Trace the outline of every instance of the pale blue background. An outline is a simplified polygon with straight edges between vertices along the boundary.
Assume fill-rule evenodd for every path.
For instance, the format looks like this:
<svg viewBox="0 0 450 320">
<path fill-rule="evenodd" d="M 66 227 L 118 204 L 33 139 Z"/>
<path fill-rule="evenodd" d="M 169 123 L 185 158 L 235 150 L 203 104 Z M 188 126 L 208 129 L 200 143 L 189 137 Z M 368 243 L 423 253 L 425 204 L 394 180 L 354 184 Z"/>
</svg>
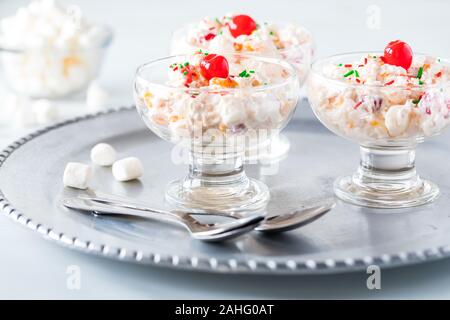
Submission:
<svg viewBox="0 0 450 320">
<path fill-rule="evenodd" d="M 382 271 L 382 291 L 369 291 L 366 287 L 366 273 L 322 276 L 251 276 L 217 275 L 168 270 L 126 264 L 73 252 L 42 239 L 37 235 L 0 215 L 0 298 L 186 298 L 193 299 L 218 298 L 450 298 L 450 260 L 446 260 L 417 266 Z M 231 11 L 247 13 L 261 20 L 290 21 L 302 24 L 312 31 L 317 43 L 319 56 L 349 51 L 382 49 L 387 42 L 399 38 L 405 40 L 418 52 L 427 52 L 449 58 L 450 0 L 361 1 L 290 1 L 284 0 L 266 1 L 244 1 L 240 0 L 204 1 L 85 0 L 74 0 L 67 3 L 78 4 L 89 18 L 109 24 L 115 29 L 116 38 L 108 54 L 100 80 L 102 85 L 112 94 L 111 100 L 115 105 L 132 103 L 131 87 L 134 70 L 138 64 L 167 54 L 170 34 L 175 27 L 207 15 L 215 16 Z M 66 270 L 69 265 L 78 265 L 81 269 L 81 290 L 68 290 L 66 285 L 67 277 Z M 371 30 L 366 27 L 368 5 L 378 5 L 381 10 L 381 30 Z M 0 132 L 0 148 L 27 131 L 3 128 Z M 16 7 L 28 1 L 0 0 L 0 17 L 12 14 Z M 68 103 L 67 114 L 84 111 L 82 102 Z M 3 90 L 0 86 L 0 109 Z"/>
</svg>

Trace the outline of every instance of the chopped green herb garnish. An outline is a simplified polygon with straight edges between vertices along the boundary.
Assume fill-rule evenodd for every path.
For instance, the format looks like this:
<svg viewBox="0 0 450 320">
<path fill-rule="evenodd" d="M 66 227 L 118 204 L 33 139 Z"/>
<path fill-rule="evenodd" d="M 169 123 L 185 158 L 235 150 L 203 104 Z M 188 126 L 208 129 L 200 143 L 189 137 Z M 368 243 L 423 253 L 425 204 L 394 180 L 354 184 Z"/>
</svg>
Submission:
<svg viewBox="0 0 450 320">
<path fill-rule="evenodd" d="M 275 34 L 273 33 L 275 32 L 271 31 L 268 33 L 273 36 Z"/>
<path fill-rule="evenodd" d="M 239 72 L 239 77 L 248 77 L 249 76 L 246 70 L 242 71 L 240 74 Z"/>
<path fill-rule="evenodd" d="M 185 62 L 184 65 L 184 66 L 188 66 L 189 64 L 189 62 Z"/>
<path fill-rule="evenodd" d="M 420 102 L 420 98 L 418 99 L 416 99 L 412 101 L 414 104 L 418 104 Z"/>
<path fill-rule="evenodd" d="M 221 24 L 220 20 L 216 17 L 215 20 L 218 24 Z"/>
<path fill-rule="evenodd" d="M 340 67 L 344 65 L 341 63 L 337 65 Z"/>
<path fill-rule="evenodd" d="M 208 52 L 204 52 L 205 57 L 206 56 L 210 54 Z"/>
<path fill-rule="evenodd" d="M 357 77 L 359 77 L 359 74 L 357 70 L 354 70 L 356 78 Z"/>
<path fill-rule="evenodd" d="M 423 85 L 425 83 L 423 81 L 419 80 L 419 85 Z"/>
<path fill-rule="evenodd" d="M 378 57 L 374 55 L 373 58 L 377 58 Z"/>
<path fill-rule="evenodd" d="M 186 75 L 189 73 L 186 71 L 184 71 L 183 74 Z"/>
<path fill-rule="evenodd" d="M 420 79 L 421 79 L 423 72 L 423 67 L 420 67 L 418 71 L 417 78 Z"/>
<path fill-rule="evenodd" d="M 239 72 L 239 77 L 246 78 L 247 78 L 251 76 L 250 74 L 255 72 L 252 70 L 251 70 L 248 72 L 247 70 L 243 70 L 240 74 Z"/>
<path fill-rule="evenodd" d="M 353 70 L 351 70 L 345 74 L 344 73 L 344 77 L 347 77 L 353 74 L 354 74 L 355 71 Z"/>
</svg>

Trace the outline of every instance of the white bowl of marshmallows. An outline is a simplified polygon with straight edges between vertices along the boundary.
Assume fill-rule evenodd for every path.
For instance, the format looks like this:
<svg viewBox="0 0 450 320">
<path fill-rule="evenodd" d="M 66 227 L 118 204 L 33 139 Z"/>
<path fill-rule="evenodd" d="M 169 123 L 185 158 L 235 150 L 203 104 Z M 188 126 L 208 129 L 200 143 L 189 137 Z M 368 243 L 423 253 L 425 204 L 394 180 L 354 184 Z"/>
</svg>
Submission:
<svg viewBox="0 0 450 320">
<path fill-rule="evenodd" d="M 35 98 L 58 98 L 84 91 L 88 87 L 89 83 L 97 77 L 105 51 L 113 37 L 110 29 L 104 26 L 93 24 L 87 21 L 78 7 L 74 6 L 63 6 L 52 0 L 37 0 L 32 2 L 28 6 L 19 8 L 14 15 L 0 20 L 0 58 L 6 80 L 11 90 L 20 95 Z"/>
</svg>

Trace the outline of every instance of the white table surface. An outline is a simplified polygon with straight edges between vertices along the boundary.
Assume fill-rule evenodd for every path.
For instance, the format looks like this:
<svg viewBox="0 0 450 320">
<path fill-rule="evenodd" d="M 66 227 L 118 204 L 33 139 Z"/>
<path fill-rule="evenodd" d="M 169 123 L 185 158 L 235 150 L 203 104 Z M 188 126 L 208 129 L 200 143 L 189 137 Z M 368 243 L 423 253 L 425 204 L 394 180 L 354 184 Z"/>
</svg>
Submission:
<svg viewBox="0 0 450 320">
<path fill-rule="evenodd" d="M 276 298 L 450 298 L 450 259 L 420 265 L 381 271 L 381 290 L 368 290 L 366 286 L 367 276 L 364 272 L 338 275 L 310 276 L 253 276 L 221 275 L 171 270 L 127 264 L 75 252 L 44 240 L 40 236 L 13 222 L 4 216 L 0 216 L 0 298 L 73 298 L 77 299 L 106 298 L 194 299 L 217 298 L 233 299 Z M 312 31 L 316 40 L 319 56 L 349 51 L 382 49 L 388 41 L 400 38 L 410 43 L 415 51 L 428 52 L 445 57 L 449 57 L 450 1 L 442 0 L 368 1 L 290 1 L 286 0 L 268 1 L 246 1 L 238 0 L 216 1 L 175 1 L 171 0 L 157 1 L 131 0 L 127 1 L 95 0 L 74 0 L 69 3 L 78 4 L 89 18 L 112 25 L 116 33 L 115 40 L 108 53 L 100 80 L 110 94 L 112 106 L 132 104 L 131 86 L 135 67 L 146 61 L 167 55 L 170 33 L 173 28 L 207 15 L 215 16 L 231 11 L 247 13 L 261 20 L 290 21 L 300 23 Z M 0 131 L 0 148 L 32 129 L 14 129 L 4 126 Z M 73 265 L 79 266 L 81 273 L 81 285 L 79 290 L 69 290 L 67 268 Z M 64 116 L 87 112 L 82 100 L 61 103 Z M 371 4 L 380 9 L 380 29 L 369 29 L 366 23 Z M 16 7 L 28 1 L 2 0 L 0 4 L 0 17 L 12 14 Z M 0 86 L 0 107 L 6 90 Z M 298 115 L 303 116 L 300 109 Z"/>
</svg>

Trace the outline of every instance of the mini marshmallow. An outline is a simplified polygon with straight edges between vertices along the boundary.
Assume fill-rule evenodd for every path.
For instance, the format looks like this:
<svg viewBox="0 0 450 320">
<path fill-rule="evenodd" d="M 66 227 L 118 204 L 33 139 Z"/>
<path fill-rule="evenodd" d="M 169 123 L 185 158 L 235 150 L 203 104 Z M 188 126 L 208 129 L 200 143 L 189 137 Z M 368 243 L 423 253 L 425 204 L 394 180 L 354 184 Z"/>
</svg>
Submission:
<svg viewBox="0 0 450 320">
<path fill-rule="evenodd" d="M 116 158 L 116 152 L 114 148 L 110 145 L 105 143 L 99 143 L 92 148 L 90 156 L 93 163 L 94 163 L 101 166 L 110 166 L 115 162 Z"/>
<path fill-rule="evenodd" d="M 51 102 L 52 101 L 41 99 L 43 100 L 38 100 L 33 103 L 32 106 L 33 112 L 34 112 L 37 123 L 42 124 L 48 124 L 54 122 L 58 119 L 59 115 L 57 107 Z"/>
<path fill-rule="evenodd" d="M 92 82 L 87 91 L 86 101 L 87 107 L 93 111 L 99 111 L 103 109 L 107 106 L 108 100 L 108 95 L 106 91 L 100 87 L 98 83 L 94 81 L 95 82 Z"/>
<path fill-rule="evenodd" d="M 112 168 L 112 172 L 115 179 L 119 181 L 128 181 L 136 179 L 143 175 L 143 167 L 140 160 L 134 157 L 129 157 L 117 161 L 113 164 Z"/>
<path fill-rule="evenodd" d="M 385 115 L 385 125 L 388 131 L 390 136 L 394 137 L 402 135 L 407 129 L 410 121 L 410 117 L 411 109 L 408 105 L 392 105 L 388 110 Z"/>
<path fill-rule="evenodd" d="M 87 189 L 90 180 L 92 175 L 92 171 L 90 166 L 82 163 L 73 162 L 69 162 L 66 166 L 63 177 L 63 184 L 66 186 L 79 189 Z"/>
</svg>

